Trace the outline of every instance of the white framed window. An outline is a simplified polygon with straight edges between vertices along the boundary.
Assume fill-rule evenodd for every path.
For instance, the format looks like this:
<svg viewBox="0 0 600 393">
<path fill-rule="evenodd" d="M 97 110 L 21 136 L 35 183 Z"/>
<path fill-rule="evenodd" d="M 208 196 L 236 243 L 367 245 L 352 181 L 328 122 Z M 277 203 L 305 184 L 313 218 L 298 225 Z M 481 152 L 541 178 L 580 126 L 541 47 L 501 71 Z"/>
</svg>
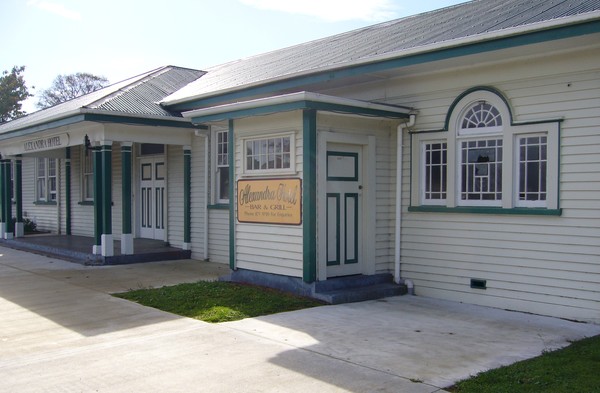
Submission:
<svg viewBox="0 0 600 393">
<path fill-rule="evenodd" d="M 516 160 L 518 166 L 516 172 L 516 190 L 517 192 L 516 205 L 520 207 L 545 207 L 547 198 L 548 156 L 548 139 L 547 134 L 525 134 L 527 135 L 516 135 Z"/>
<path fill-rule="evenodd" d="M 243 155 L 244 174 L 256 174 L 261 175 L 270 174 L 295 173 L 295 144 L 294 133 L 286 133 L 284 134 L 276 134 L 265 136 L 246 138 L 242 140 L 244 156 Z"/>
<path fill-rule="evenodd" d="M 84 201 L 94 201 L 93 166 L 93 151 L 87 150 L 83 146 L 81 154 L 81 159 L 82 187 L 82 196 Z"/>
<path fill-rule="evenodd" d="M 493 91 L 485 89 L 473 91 L 464 95 L 453 104 L 448 120 L 448 130 L 413 135 L 413 166 L 420 176 L 413 176 L 413 191 L 411 195 L 411 205 L 416 201 L 422 205 L 438 205 L 450 208 L 457 207 L 537 208 L 558 209 L 559 121 L 553 120 L 528 123 L 516 123 L 512 120 L 510 109 L 504 99 Z"/>
<path fill-rule="evenodd" d="M 424 204 L 445 204 L 446 200 L 447 188 L 447 143 L 443 141 L 428 141 L 422 143 L 422 164 L 423 170 L 422 177 L 422 200 Z"/>
<path fill-rule="evenodd" d="M 216 203 L 229 203 L 229 186 L 230 182 L 229 175 L 229 151 L 228 130 L 218 130 L 213 133 L 213 145 L 214 157 L 213 161 L 214 169 L 214 202 Z"/>
<path fill-rule="evenodd" d="M 57 199 L 57 160 L 53 158 L 36 158 L 36 200 L 43 202 L 55 202 Z"/>
</svg>

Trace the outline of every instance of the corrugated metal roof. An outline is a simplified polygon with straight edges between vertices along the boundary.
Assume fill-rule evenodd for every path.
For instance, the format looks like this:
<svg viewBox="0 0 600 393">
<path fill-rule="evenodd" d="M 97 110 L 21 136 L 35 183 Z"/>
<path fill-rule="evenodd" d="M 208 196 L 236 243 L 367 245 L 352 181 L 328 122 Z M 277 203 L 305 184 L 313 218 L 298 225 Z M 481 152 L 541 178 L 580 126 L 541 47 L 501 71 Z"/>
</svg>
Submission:
<svg viewBox="0 0 600 393">
<path fill-rule="evenodd" d="M 181 117 L 178 113 L 169 112 L 159 104 L 162 99 L 203 75 L 204 71 L 171 66 L 165 66 L 111 85 L 104 88 L 46 109 L 35 112 L 21 118 L 0 125 L 0 134 L 41 124 L 47 121 L 56 119 L 63 115 L 71 114 L 80 109 L 96 109 L 101 111 L 114 112 L 131 115 Z"/>
<path fill-rule="evenodd" d="M 250 85 L 265 83 L 271 80 L 298 74 L 318 72 L 323 70 L 339 68 L 345 65 L 384 55 L 396 55 L 401 56 L 403 51 L 412 50 L 417 48 L 533 24 L 600 10 L 600 0 L 477 0 L 356 30 L 209 68 L 206 75 L 163 100 L 166 104 L 184 101 L 199 96 L 209 96 L 225 90 L 233 90 Z"/>
</svg>

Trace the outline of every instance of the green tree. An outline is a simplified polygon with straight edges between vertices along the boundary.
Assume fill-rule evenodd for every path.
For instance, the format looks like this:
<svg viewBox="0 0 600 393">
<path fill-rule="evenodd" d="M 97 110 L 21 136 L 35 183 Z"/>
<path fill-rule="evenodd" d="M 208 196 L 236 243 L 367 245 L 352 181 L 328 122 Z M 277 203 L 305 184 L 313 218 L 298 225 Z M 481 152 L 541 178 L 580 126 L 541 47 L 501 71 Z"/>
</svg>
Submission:
<svg viewBox="0 0 600 393">
<path fill-rule="evenodd" d="M 41 109 L 47 108 L 103 88 L 108 84 L 108 80 L 104 77 L 86 73 L 77 73 L 66 75 L 58 75 L 54 80 L 50 88 L 41 91 L 39 100 L 36 105 Z"/>
<path fill-rule="evenodd" d="M 27 113 L 22 110 L 22 102 L 33 95 L 29 93 L 23 75 L 26 66 L 14 66 L 11 71 L 3 71 L 0 80 L 0 124 L 25 115 Z"/>
</svg>

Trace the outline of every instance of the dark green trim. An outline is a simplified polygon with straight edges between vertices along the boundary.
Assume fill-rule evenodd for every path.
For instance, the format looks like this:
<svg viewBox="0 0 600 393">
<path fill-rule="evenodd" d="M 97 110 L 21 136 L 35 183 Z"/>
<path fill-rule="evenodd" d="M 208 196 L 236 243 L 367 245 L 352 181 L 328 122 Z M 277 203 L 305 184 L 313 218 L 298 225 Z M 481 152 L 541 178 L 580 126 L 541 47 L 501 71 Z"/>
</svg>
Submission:
<svg viewBox="0 0 600 393">
<path fill-rule="evenodd" d="M 5 177 L 5 208 L 6 228 L 6 232 L 14 235 L 14 223 L 12 219 L 12 200 L 11 195 L 12 191 L 11 182 L 11 170 L 12 164 L 11 160 L 6 160 L 4 165 Z"/>
<path fill-rule="evenodd" d="M 230 197 L 229 206 L 229 262 L 231 271 L 236 269 L 235 258 L 235 199 L 236 201 L 235 192 L 235 172 L 234 167 L 235 163 L 234 158 L 235 149 L 234 138 L 234 121 L 229 119 L 228 126 L 228 154 L 229 176 L 229 195 Z"/>
<path fill-rule="evenodd" d="M 94 190 L 94 241 L 95 241 L 94 245 L 99 246 L 101 245 L 101 236 L 103 232 L 103 206 L 102 197 L 103 199 L 102 190 L 102 159 L 101 152 L 99 147 L 95 147 L 92 149 L 93 153 L 93 168 Z"/>
<path fill-rule="evenodd" d="M 493 87 L 489 86 L 477 86 L 469 89 L 465 91 L 456 98 L 450 106 L 447 112 L 445 121 L 444 126 L 444 130 L 449 130 L 449 125 L 450 119 L 457 105 L 462 99 L 468 95 L 479 91 L 483 91 L 491 93 L 495 95 L 502 100 L 509 113 L 510 121 L 512 123 L 513 116 L 511 107 L 507 98 L 497 89 Z"/>
<path fill-rule="evenodd" d="M 558 122 L 557 143 L 558 148 L 557 167 L 558 165 L 557 182 L 556 184 L 557 190 L 556 196 L 557 200 L 557 210 L 561 210 L 560 196 L 561 184 L 561 160 L 562 154 L 561 150 L 562 150 L 561 142 L 562 122 Z M 547 167 L 545 171 L 548 171 Z"/>
<path fill-rule="evenodd" d="M 303 281 L 307 283 L 311 283 L 316 280 L 317 260 L 317 186 L 317 110 L 303 110 L 303 209 L 302 213 L 303 219 Z"/>
<path fill-rule="evenodd" d="M 341 65 L 339 69 L 325 71 L 308 75 L 265 84 L 258 86 L 198 99 L 194 99 L 190 101 L 169 106 L 171 109 L 183 111 L 209 106 L 229 101 L 237 101 L 249 97 L 261 95 L 268 95 L 274 92 L 300 88 L 308 85 L 325 83 L 335 80 L 371 73 L 456 58 L 465 56 L 534 44 L 596 33 L 600 33 L 600 21 L 592 21 L 573 25 L 565 26 L 512 36 L 493 39 L 484 42 L 468 43 L 461 46 L 441 49 L 425 53 L 420 53 L 382 61 L 348 67 Z"/>
<path fill-rule="evenodd" d="M 71 196 L 71 174 L 72 170 L 71 165 L 71 147 L 66 147 L 65 151 L 66 155 L 65 164 L 65 229 L 66 235 L 71 235 L 72 230 L 71 225 L 71 203 L 72 205 Z"/>
<path fill-rule="evenodd" d="M 95 205 L 94 201 L 90 201 L 92 200 L 88 201 L 79 201 L 77 204 L 81 206 L 93 206 Z"/>
<path fill-rule="evenodd" d="M 101 146 L 102 164 L 102 199 L 103 209 L 102 213 L 103 229 L 103 234 L 112 234 L 112 209 L 111 205 L 112 197 L 112 144 L 104 144 Z"/>
<path fill-rule="evenodd" d="M 530 208 L 509 208 L 511 209 L 495 207 L 457 207 L 451 208 L 443 206 L 409 206 L 407 211 L 411 212 L 447 213 L 470 214 L 510 215 L 531 215 L 554 216 L 560 216 L 562 213 L 562 209 Z"/>
<path fill-rule="evenodd" d="M 211 115 L 192 117 L 192 123 L 197 124 L 245 117 L 266 115 L 281 112 L 299 110 L 316 110 L 340 113 L 346 113 L 366 116 L 397 119 L 406 119 L 410 115 L 392 111 L 364 108 L 347 105 L 324 103 L 307 100 L 301 100 L 294 102 L 269 105 L 262 107 L 235 110 Z"/>
<path fill-rule="evenodd" d="M 1 209 L 2 213 L 1 222 L 6 225 L 6 233 L 12 232 L 9 227 L 12 222 L 12 204 L 10 198 L 10 160 L 3 159 L 5 160 L 0 160 L 0 194 L 2 198 Z"/>
<path fill-rule="evenodd" d="M 23 204 L 22 181 L 22 160 L 19 155 L 15 162 L 15 170 L 14 187 L 15 189 L 14 196 L 16 207 L 16 218 L 17 222 L 23 222 Z"/>
<path fill-rule="evenodd" d="M 183 206 L 184 212 L 184 243 L 191 243 L 191 149 L 184 149 L 183 160 L 184 158 L 184 184 L 183 188 L 184 196 Z"/>
<path fill-rule="evenodd" d="M 139 125 L 143 125 L 167 127 L 193 129 L 197 129 L 198 127 L 190 122 L 186 122 L 170 120 L 168 118 L 164 119 L 146 118 L 140 118 L 132 116 L 122 116 L 103 114 L 84 114 L 84 121 L 107 123 L 109 123 Z"/>
<path fill-rule="evenodd" d="M 8 131 L 0 135 L 0 140 L 3 140 L 21 136 L 23 136 L 47 130 L 70 125 L 84 121 L 84 115 L 81 114 L 62 119 L 30 127 L 25 127 L 11 131 Z"/>
<path fill-rule="evenodd" d="M 208 129 L 208 127 L 194 125 L 190 122 L 184 122 L 180 120 L 170 120 L 166 117 L 165 119 L 143 118 L 139 118 L 134 116 L 121 116 L 105 114 L 91 114 L 78 114 L 58 120 L 52 121 L 34 126 L 30 127 L 23 127 L 0 134 L 0 140 L 10 139 L 15 137 L 24 136 L 56 128 L 70 125 L 86 121 L 94 122 L 123 124 L 156 126 L 191 129 Z"/>
<path fill-rule="evenodd" d="M 327 181 L 358 181 L 358 172 L 359 174 L 358 165 L 358 153 L 347 152 L 331 151 L 327 151 Z M 341 177 L 329 176 L 329 157 L 332 156 L 351 157 L 355 158 L 354 163 L 354 176 L 350 177 Z"/>
<path fill-rule="evenodd" d="M 132 234 L 132 146 L 125 146 L 121 145 L 122 173 L 122 234 Z"/>
<path fill-rule="evenodd" d="M 229 204 L 210 204 L 206 206 L 208 210 L 229 210 L 230 206 Z"/>
<path fill-rule="evenodd" d="M 359 216 L 358 214 L 359 210 L 358 203 L 358 193 L 346 193 L 344 196 L 344 212 L 345 218 L 344 222 L 345 230 L 344 236 L 345 250 L 345 264 L 353 264 L 358 263 L 358 248 L 359 236 L 358 238 L 359 230 L 359 224 L 358 220 Z M 348 249 L 347 238 L 348 240 L 348 222 L 347 215 L 348 211 L 347 206 L 347 201 L 350 197 L 355 200 L 354 211 L 355 220 L 354 221 L 354 259 L 348 259 L 347 251 Z"/>
<path fill-rule="evenodd" d="M 341 247 L 340 238 L 340 193 L 327 193 L 326 224 L 326 246 L 329 251 L 330 240 L 329 235 L 329 198 L 335 198 L 336 202 L 336 256 L 335 260 L 330 260 L 327 256 L 327 266 L 336 266 L 340 264 L 340 245 Z M 327 251 L 327 255 L 329 254 Z"/>
<path fill-rule="evenodd" d="M 33 205 L 40 206 L 56 206 L 57 204 L 57 202 L 55 201 L 47 201 L 37 200 L 33 202 Z"/>
</svg>

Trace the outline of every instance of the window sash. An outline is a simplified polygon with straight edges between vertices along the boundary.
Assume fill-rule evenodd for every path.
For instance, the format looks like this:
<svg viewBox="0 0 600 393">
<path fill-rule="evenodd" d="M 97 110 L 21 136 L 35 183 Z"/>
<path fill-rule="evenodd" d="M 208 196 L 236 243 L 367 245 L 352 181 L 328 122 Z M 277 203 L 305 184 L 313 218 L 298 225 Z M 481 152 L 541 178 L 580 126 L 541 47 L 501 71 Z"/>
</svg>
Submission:
<svg viewBox="0 0 600 393">
<path fill-rule="evenodd" d="M 56 201 L 57 199 L 58 173 L 57 160 L 53 158 L 38 158 L 36 168 L 36 199 L 39 201 Z"/>
<path fill-rule="evenodd" d="M 228 131 L 219 131 L 215 133 L 215 168 L 216 168 L 214 185 L 215 195 L 215 199 L 217 203 L 229 203 L 229 157 L 228 153 L 229 149 L 228 138 Z"/>
<path fill-rule="evenodd" d="M 262 173 L 271 171 L 274 172 L 286 172 L 292 170 L 293 162 L 292 148 L 293 140 L 292 135 L 281 135 L 277 136 L 272 136 L 265 138 L 247 139 L 243 141 L 244 145 L 245 173 Z"/>
<path fill-rule="evenodd" d="M 423 163 L 422 164 L 423 171 L 422 192 L 422 202 L 425 204 L 445 204 L 447 196 L 447 142 L 436 141 L 434 142 L 427 142 L 423 143 L 422 150 Z"/>
<path fill-rule="evenodd" d="M 475 205 L 500 206 L 502 202 L 502 191 L 503 143 L 503 139 L 474 139 L 470 140 L 459 140 L 458 162 L 459 166 L 458 174 L 459 180 L 458 184 L 459 194 L 458 201 L 460 205 Z"/>
<path fill-rule="evenodd" d="M 546 134 L 539 134 L 535 135 L 521 135 L 516 138 L 515 147 L 517 151 L 516 158 L 516 205 L 520 207 L 545 207 L 547 204 L 547 178 L 548 164 L 547 160 L 548 152 L 548 139 Z"/>
<path fill-rule="evenodd" d="M 87 151 L 84 147 L 82 150 L 82 175 L 83 191 L 82 189 L 83 196 L 83 200 L 88 201 L 93 201 L 94 199 L 93 169 L 93 151 Z"/>
</svg>

